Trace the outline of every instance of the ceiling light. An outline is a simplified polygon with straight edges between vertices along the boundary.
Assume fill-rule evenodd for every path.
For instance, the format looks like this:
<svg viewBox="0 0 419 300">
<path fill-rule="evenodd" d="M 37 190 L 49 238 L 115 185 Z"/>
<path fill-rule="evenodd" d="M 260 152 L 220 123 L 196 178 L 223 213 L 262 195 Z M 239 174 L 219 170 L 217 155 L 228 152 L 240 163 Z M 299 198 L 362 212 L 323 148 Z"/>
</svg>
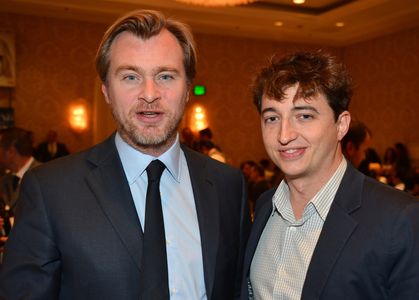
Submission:
<svg viewBox="0 0 419 300">
<path fill-rule="evenodd" d="M 336 21 L 335 26 L 341 28 L 339 27 L 344 27 L 345 25 L 345 23 L 343 22 L 337 22 Z"/>
<path fill-rule="evenodd" d="M 305 2 L 305 0 L 293 0 L 293 3 L 296 4 L 304 4 Z"/>
<path fill-rule="evenodd" d="M 248 4 L 253 2 L 256 0 L 176 0 L 176 1 L 189 4 L 196 5 L 212 7 L 223 6 L 234 6 Z"/>
<path fill-rule="evenodd" d="M 283 26 L 283 22 L 281 21 L 278 21 L 274 22 L 274 25 L 278 27 L 279 27 Z"/>
</svg>

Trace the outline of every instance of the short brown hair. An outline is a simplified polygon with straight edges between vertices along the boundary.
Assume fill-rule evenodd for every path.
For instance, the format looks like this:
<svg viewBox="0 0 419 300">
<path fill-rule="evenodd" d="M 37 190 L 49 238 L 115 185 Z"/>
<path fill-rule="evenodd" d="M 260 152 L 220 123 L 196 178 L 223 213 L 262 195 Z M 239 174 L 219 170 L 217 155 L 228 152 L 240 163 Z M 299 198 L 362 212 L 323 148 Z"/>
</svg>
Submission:
<svg viewBox="0 0 419 300">
<path fill-rule="evenodd" d="M 112 24 L 105 33 L 103 37 L 96 56 L 96 69 L 102 82 L 107 83 L 107 76 L 110 64 L 109 58 L 110 54 L 110 49 L 116 37 L 124 32 L 129 32 L 143 39 L 147 39 L 158 34 L 165 28 L 176 37 L 182 49 L 184 57 L 184 65 L 188 83 L 190 85 L 195 77 L 196 71 L 196 54 L 195 43 L 191 32 L 187 25 L 175 20 L 166 18 L 161 12 L 150 10 L 136 10 L 121 17 Z"/>
<path fill-rule="evenodd" d="M 267 96 L 274 99 L 282 100 L 286 89 L 298 83 L 297 97 L 307 99 L 320 93 L 326 96 L 328 103 L 334 112 L 335 121 L 342 112 L 348 109 L 349 104 L 352 94 L 352 82 L 343 65 L 339 64 L 334 57 L 320 51 L 315 52 L 298 52 L 284 57 L 280 59 L 273 57 L 268 66 L 262 69 L 253 82 L 253 100 L 260 114 L 261 111 L 262 96 Z"/>
<path fill-rule="evenodd" d="M 33 145 L 31 136 L 31 132 L 21 128 L 17 127 L 11 127 L 7 128 L 0 129 L 0 147 L 6 150 L 14 147 L 19 155 L 24 156 L 31 156 L 33 153 Z"/>
<path fill-rule="evenodd" d="M 367 139 L 367 136 L 371 136 L 372 134 L 371 132 L 365 124 L 357 120 L 352 120 L 349 128 L 348 131 L 341 141 L 343 151 L 344 150 L 345 150 L 348 143 L 351 142 L 355 147 L 355 149 L 359 149 L 359 148 L 363 142 Z"/>
</svg>

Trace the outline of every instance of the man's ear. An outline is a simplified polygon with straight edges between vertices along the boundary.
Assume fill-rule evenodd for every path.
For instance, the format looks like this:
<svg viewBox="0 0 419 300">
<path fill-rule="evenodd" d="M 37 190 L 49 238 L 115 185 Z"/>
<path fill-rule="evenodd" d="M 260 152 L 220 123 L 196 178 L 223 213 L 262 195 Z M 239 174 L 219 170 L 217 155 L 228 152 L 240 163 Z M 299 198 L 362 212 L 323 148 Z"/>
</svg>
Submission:
<svg viewBox="0 0 419 300">
<path fill-rule="evenodd" d="M 102 82 L 101 89 L 101 90 L 105 98 L 106 103 L 109 104 L 110 104 L 110 101 L 108 95 L 108 90 L 107 86 L 103 83 Z"/>
<path fill-rule="evenodd" d="M 350 124 L 351 120 L 351 116 L 349 112 L 347 111 L 343 111 L 339 116 L 337 122 L 338 127 L 337 128 L 338 132 L 337 133 L 338 140 L 341 141 L 342 139 L 346 134 L 349 129 Z"/>
</svg>

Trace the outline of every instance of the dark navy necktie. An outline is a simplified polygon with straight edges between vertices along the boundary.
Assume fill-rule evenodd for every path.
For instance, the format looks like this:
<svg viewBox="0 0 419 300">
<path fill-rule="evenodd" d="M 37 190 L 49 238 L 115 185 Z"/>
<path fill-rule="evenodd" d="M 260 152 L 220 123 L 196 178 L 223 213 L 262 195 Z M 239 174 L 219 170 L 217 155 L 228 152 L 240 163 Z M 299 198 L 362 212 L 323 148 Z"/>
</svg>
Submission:
<svg viewBox="0 0 419 300">
<path fill-rule="evenodd" d="M 142 296 L 141 299 L 146 300 L 158 300 L 169 299 L 168 275 L 166 243 L 163 218 L 159 185 L 161 176 L 166 166 L 160 160 L 153 160 L 146 169 L 148 178 L 148 184 L 146 198 L 145 220 L 143 245 L 142 264 L 140 283 Z"/>
</svg>

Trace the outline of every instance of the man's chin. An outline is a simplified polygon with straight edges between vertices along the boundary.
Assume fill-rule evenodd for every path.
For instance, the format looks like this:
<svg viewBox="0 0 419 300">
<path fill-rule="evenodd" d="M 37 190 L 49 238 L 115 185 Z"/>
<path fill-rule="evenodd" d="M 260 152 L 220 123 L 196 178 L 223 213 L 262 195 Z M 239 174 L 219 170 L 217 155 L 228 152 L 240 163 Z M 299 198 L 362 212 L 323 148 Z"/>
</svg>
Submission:
<svg viewBox="0 0 419 300">
<path fill-rule="evenodd" d="M 144 134 L 140 135 L 136 134 L 137 135 L 131 135 L 131 140 L 138 146 L 145 148 L 149 148 L 160 147 L 166 144 L 170 137 L 166 134 L 152 133 L 153 134 L 148 134 L 144 135 Z"/>
</svg>

